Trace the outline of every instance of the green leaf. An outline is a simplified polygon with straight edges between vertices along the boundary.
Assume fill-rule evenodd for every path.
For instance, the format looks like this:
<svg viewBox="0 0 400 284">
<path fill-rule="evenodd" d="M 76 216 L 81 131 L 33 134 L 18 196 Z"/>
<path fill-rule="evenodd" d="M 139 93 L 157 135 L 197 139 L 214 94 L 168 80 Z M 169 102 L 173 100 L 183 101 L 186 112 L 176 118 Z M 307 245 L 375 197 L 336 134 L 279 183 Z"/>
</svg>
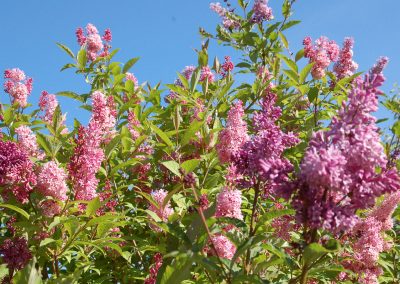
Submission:
<svg viewBox="0 0 400 284">
<path fill-rule="evenodd" d="M 137 58 L 133 58 L 126 62 L 124 66 L 123 67 L 122 73 L 124 73 L 124 74 L 132 68 L 135 63 L 139 60 L 139 57 L 135 57 Z"/>
<path fill-rule="evenodd" d="M 30 216 L 26 211 L 16 206 L 9 204 L 0 204 L 0 207 L 7 208 L 16 212 L 20 214 L 24 217 L 29 220 Z"/>
<path fill-rule="evenodd" d="M 284 69 L 283 72 L 292 80 L 296 83 L 299 83 L 299 77 L 297 73 L 292 70 L 288 70 Z"/>
<path fill-rule="evenodd" d="M 180 166 L 179 165 L 176 161 L 170 160 L 172 161 L 165 161 L 161 163 L 163 165 L 173 173 L 178 176 L 180 177 L 181 175 L 179 171 Z"/>
<path fill-rule="evenodd" d="M 120 170 L 136 164 L 140 162 L 139 161 L 138 159 L 131 159 L 125 162 L 121 163 L 120 163 L 114 167 L 112 169 L 110 173 L 111 176 L 113 176 Z"/>
<path fill-rule="evenodd" d="M 325 247 L 320 244 L 316 243 L 312 243 L 307 246 L 304 250 L 303 255 L 303 261 L 305 265 L 308 265 L 317 260 L 321 257 L 328 253 L 338 251 L 340 247 L 338 241 L 332 239 L 328 241 L 328 242 L 325 246 Z"/>
<path fill-rule="evenodd" d="M 283 60 L 286 64 L 294 73 L 297 77 L 298 68 L 296 63 L 287 57 L 283 55 L 282 55 L 278 54 L 280 55 L 276 55 Z"/>
<path fill-rule="evenodd" d="M 101 206 L 101 203 L 99 197 L 97 197 L 93 199 L 87 204 L 86 212 L 86 216 L 93 216 L 96 212 Z"/>
<path fill-rule="evenodd" d="M 317 98 L 319 93 L 319 89 L 316 87 L 314 87 L 310 89 L 307 95 L 309 102 L 313 103 L 316 99 Z"/>
<path fill-rule="evenodd" d="M 392 129 L 393 133 L 398 137 L 400 137 L 400 121 L 398 120 L 393 124 Z"/>
<path fill-rule="evenodd" d="M 315 63 L 311 63 L 309 64 L 308 64 L 301 70 L 299 78 L 300 84 L 302 84 L 306 81 L 305 80 L 310 72 L 314 64 Z"/>
<path fill-rule="evenodd" d="M 194 120 L 191 124 L 187 129 L 184 134 L 181 141 L 181 145 L 184 146 L 190 142 L 190 140 L 194 138 L 195 137 L 195 133 L 202 127 L 203 123 L 203 121 Z"/>
<path fill-rule="evenodd" d="M 157 283 L 164 284 L 171 284 L 182 283 L 182 281 L 190 278 L 191 274 L 192 261 L 192 257 L 193 253 L 187 252 L 186 254 L 182 254 L 175 257 L 170 265 L 165 266 L 164 271 L 158 274 L 158 279 Z"/>
<path fill-rule="evenodd" d="M 199 165 L 201 161 L 198 159 L 190 159 L 192 160 L 187 160 L 182 163 L 181 165 L 182 169 L 184 169 L 186 173 L 194 172 L 192 171 Z"/>
<path fill-rule="evenodd" d="M 86 100 L 83 97 L 73 92 L 69 91 L 62 91 L 55 94 L 58 96 L 62 96 L 71 98 L 77 100 L 81 102 L 83 102 Z"/>
<path fill-rule="evenodd" d="M 86 50 L 85 49 L 81 49 L 78 53 L 77 58 L 78 68 L 82 70 L 83 69 L 85 68 L 87 60 Z"/>
<path fill-rule="evenodd" d="M 60 43 L 56 43 L 58 47 L 59 47 L 67 53 L 71 58 L 75 58 L 75 56 L 73 52 L 66 46 Z"/>
<path fill-rule="evenodd" d="M 43 283 L 39 272 L 36 268 L 36 258 L 33 258 L 23 269 L 16 273 L 14 277 L 13 276 L 13 281 L 14 283 L 35 284 L 39 284 Z"/>
<path fill-rule="evenodd" d="M 156 126 L 152 124 L 150 124 L 151 129 L 164 141 L 164 143 L 170 147 L 174 146 L 173 145 L 172 141 L 169 139 L 168 135 Z"/>
<path fill-rule="evenodd" d="M 304 49 L 302 49 L 298 51 L 295 56 L 295 60 L 296 62 L 300 60 L 300 59 L 304 57 Z"/>
<path fill-rule="evenodd" d="M 289 46 L 288 40 L 287 39 L 283 33 L 281 32 L 279 32 L 279 35 L 285 48 L 288 48 Z"/>
<path fill-rule="evenodd" d="M 300 23 L 302 22 L 298 20 L 292 20 L 294 21 L 290 21 L 283 25 L 282 29 L 280 30 L 283 31 L 291 27 Z"/>
</svg>

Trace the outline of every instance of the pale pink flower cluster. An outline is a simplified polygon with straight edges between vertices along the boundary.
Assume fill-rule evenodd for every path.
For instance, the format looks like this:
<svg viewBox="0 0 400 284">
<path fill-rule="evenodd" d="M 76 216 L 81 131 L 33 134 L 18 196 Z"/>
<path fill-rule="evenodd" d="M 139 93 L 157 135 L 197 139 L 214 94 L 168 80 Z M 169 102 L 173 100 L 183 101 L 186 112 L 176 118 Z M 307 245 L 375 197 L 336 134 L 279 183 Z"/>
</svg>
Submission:
<svg viewBox="0 0 400 284">
<path fill-rule="evenodd" d="M 44 112 L 42 119 L 43 120 L 48 123 L 52 123 L 54 113 L 58 105 L 57 97 L 53 94 L 49 94 L 47 91 L 43 91 L 39 99 L 39 105 L 40 109 Z"/>
<path fill-rule="evenodd" d="M 203 66 L 201 70 L 200 81 L 200 82 L 207 81 L 209 83 L 210 83 L 214 82 L 215 76 L 209 67 L 210 66 Z"/>
<path fill-rule="evenodd" d="M 314 64 L 312 68 L 311 73 L 314 79 L 320 79 L 325 76 L 325 72 L 330 63 L 336 61 L 339 55 L 339 46 L 335 42 L 331 40 L 331 41 L 327 38 L 322 36 L 315 41 L 315 45 L 313 45 L 311 37 L 307 37 L 303 40 L 304 50 L 304 56 L 310 60 L 310 64 L 312 61 Z"/>
<path fill-rule="evenodd" d="M 252 22 L 255 23 L 261 23 L 264 21 L 268 21 L 273 19 L 272 9 L 269 7 L 268 6 L 268 0 L 255 0 L 254 5 L 252 10 L 253 10 Z"/>
<path fill-rule="evenodd" d="M 221 18 L 223 22 L 223 26 L 227 29 L 236 29 L 240 28 L 240 22 L 232 18 L 232 12 L 227 10 L 226 8 L 222 7 L 220 3 L 218 2 L 214 3 L 211 3 L 210 5 L 210 9 L 217 13 Z"/>
<path fill-rule="evenodd" d="M 168 192 L 162 189 L 158 189 L 160 190 L 155 190 L 151 192 L 151 195 L 156 203 L 158 207 L 157 207 L 152 204 L 150 204 L 149 209 L 150 210 L 157 214 L 157 215 L 163 222 L 167 222 L 168 221 L 168 217 L 173 214 L 173 210 L 169 201 L 168 201 L 166 205 L 164 207 L 163 204 L 164 200 L 168 194 Z M 157 228 L 154 228 L 159 230 L 158 226 Z"/>
<path fill-rule="evenodd" d="M 5 239 L 0 246 L 0 254 L 3 260 L 7 265 L 8 269 L 11 271 L 19 270 L 23 268 L 29 261 L 32 257 L 31 253 L 28 246 L 27 241 L 24 237 L 16 237 L 12 239 Z"/>
<path fill-rule="evenodd" d="M 39 208 L 40 208 L 42 213 L 45 217 L 52 218 L 55 216 L 60 214 L 61 213 L 61 209 L 60 205 L 54 200 L 48 199 L 43 201 L 39 204 Z"/>
<path fill-rule="evenodd" d="M 90 61 L 94 61 L 98 57 L 103 57 L 108 55 L 110 47 L 109 43 L 111 42 L 112 38 L 110 29 L 106 29 L 103 37 L 100 36 L 97 29 L 94 25 L 89 23 L 86 27 L 86 36 L 82 28 L 78 28 L 76 31 L 77 40 L 80 46 L 86 45 L 87 56 Z"/>
<path fill-rule="evenodd" d="M 242 194 L 240 190 L 233 189 L 227 188 L 229 187 L 224 187 L 217 197 L 216 206 L 216 211 L 215 215 L 218 219 L 218 217 L 226 217 L 235 218 L 243 221 L 243 217 L 241 209 L 242 200 L 241 198 Z"/>
<path fill-rule="evenodd" d="M 62 200 L 62 201 L 67 199 L 67 192 L 68 188 L 66 182 L 67 176 L 63 168 L 59 167 L 57 163 L 53 161 L 49 161 L 43 165 L 38 176 L 37 182 L 39 192 L 40 192 L 45 196 L 50 196 L 58 200 Z"/>
<path fill-rule="evenodd" d="M 244 112 L 242 103 L 240 100 L 234 104 L 230 110 L 229 110 L 225 129 L 220 132 L 219 137 L 219 141 L 216 147 L 218 153 L 219 159 L 222 163 L 230 162 L 234 154 L 236 154 L 243 145 L 249 138 L 247 132 L 247 123 L 241 118 L 244 116 Z"/>
<path fill-rule="evenodd" d="M 4 88 L 5 92 L 11 96 L 13 104 L 16 103 L 23 108 L 27 106 L 27 99 L 32 91 L 32 86 L 33 82 L 32 78 L 27 78 L 22 70 L 16 68 L 5 70 L 4 74 L 4 78 L 7 79 L 4 84 Z"/>
<path fill-rule="evenodd" d="M 219 257 L 231 260 L 233 257 L 236 251 L 236 246 L 225 236 L 221 234 L 219 234 L 211 237 L 211 242 L 212 240 L 215 249 Z M 210 251 L 213 252 L 213 251 L 214 250 Z"/>
<path fill-rule="evenodd" d="M 351 270 L 358 274 L 360 283 L 370 284 L 371 283 L 378 284 L 378 276 L 382 274 L 382 270 L 379 266 L 378 262 L 380 253 L 391 249 L 391 244 L 385 240 L 384 232 L 393 228 L 392 214 L 400 202 L 400 191 L 387 195 L 381 204 L 372 210 L 365 219 L 359 221 L 354 228 L 352 233 L 355 238 L 355 241 L 352 245 L 353 250 L 352 259 L 344 262 L 344 267 Z"/>
<path fill-rule="evenodd" d="M 335 73 L 338 79 L 341 79 L 345 77 L 348 77 L 354 74 L 358 67 L 357 63 L 353 61 L 352 56 L 353 58 L 353 53 L 352 49 L 354 44 L 354 40 L 351 38 L 345 38 L 344 42 L 343 47 L 340 51 L 338 60 L 334 65 L 333 70 Z"/>
<path fill-rule="evenodd" d="M 21 147 L 31 156 L 35 157 L 39 159 L 43 159 L 45 155 L 44 154 L 44 153 L 39 150 L 39 147 L 37 143 L 35 134 L 32 131 L 28 126 L 24 125 L 22 125 L 15 129 L 15 131 L 18 136 L 18 142 Z"/>
<path fill-rule="evenodd" d="M 234 65 L 232 61 L 230 56 L 225 56 L 224 59 L 225 60 L 224 62 L 221 66 L 222 69 L 220 73 L 224 79 L 228 74 L 230 74 L 234 68 Z"/>
</svg>

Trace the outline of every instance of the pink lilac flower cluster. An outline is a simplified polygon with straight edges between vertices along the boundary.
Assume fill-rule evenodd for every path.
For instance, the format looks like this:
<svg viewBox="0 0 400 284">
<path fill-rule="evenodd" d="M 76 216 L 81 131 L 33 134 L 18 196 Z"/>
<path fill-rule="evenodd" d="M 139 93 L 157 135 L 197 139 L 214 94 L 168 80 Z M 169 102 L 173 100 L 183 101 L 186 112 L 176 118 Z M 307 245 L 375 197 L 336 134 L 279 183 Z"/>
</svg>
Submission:
<svg viewBox="0 0 400 284">
<path fill-rule="evenodd" d="M 223 258 L 231 260 L 233 257 L 236 251 L 236 246 L 225 236 L 221 234 L 218 234 L 211 237 L 211 240 L 217 253 L 220 258 Z M 213 250 L 208 250 L 212 253 L 213 253 Z"/>
<path fill-rule="evenodd" d="M 102 215 L 107 211 L 113 212 L 115 211 L 115 207 L 118 205 L 118 201 L 114 198 L 113 197 L 113 193 L 111 183 L 109 180 L 107 180 L 102 191 L 99 195 L 99 198 L 101 202 L 105 202 L 105 204 L 97 211 L 97 215 Z M 119 228 L 115 228 L 118 229 L 119 231 Z"/>
<path fill-rule="evenodd" d="M 96 125 L 105 136 L 115 127 L 116 119 L 116 115 L 115 104 L 112 96 L 106 97 L 103 93 L 99 91 L 94 91 L 91 97 L 92 99 L 92 115 L 89 124 L 96 124 Z"/>
<path fill-rule="evenodd" d="M 243 108 L 243 104 L 240 100 L 234 104 L 229 111 L 225 128 L 220 132 L 219 137 L 219 141 L 216 147 L 218 153 L 219 159 L 222 163 L 226 163 L 231 161 L 233 156 L 238 152 L 243 145 L 249 138 L 247 131 L 247 125 L 243 118 L 245 114 Z"/>
<path fill-rule="evenodd" d="M 126 74 L 125 72 L 126 80 L 133 82 L 135 89 L 136 90 L 139 86 L 138 80 L 136 76 L 132 73 L 127 72 Z"/>
<path fill-rule="evenodd" d="M 234 68 L 234 65 L 232 61 L 230 56 L 225 56 L 224 59 L 225 60 L 223 64 L 221 66 L 222 70 L 220 72 L 222 77 L 224 78 L 229 74 L 231 73 Z"/>
<path fill-rule="evenodd" d="M 162 255 L 160 253 L 156 253 L 153 258 L 153 263 L 151 267 L 149 272 L 150 272 L 149 276 L 144 280 L 144 284 L 156 284 L 157 277 L 158 271 L 162 265 L 163 261 Z"/>
<path fill-rule="evenodd" d="M 218 2 L 214 3 L 210 3 L 210 9 L 216 13 L 221 17 L 223 26 L 227 29 L 231 30 L 240 28 L 240 22 L 237 20 L 233 19 L 233 15 L 232 10 L 230 11 L 227 9 L 221 6 L 222 5 Z"/>
<path fill-rule="evenodd" d="M 53 94 L 49 94 L 47 91 L 43 91 L 39 99 L 39 105 L 40 109 L 44 112 L 42 119 L 43 120 L 48 123 L 52 123 L 54 113 L 58 105 L 57 97 Z"/>
<path fill-rule="evenodd" d="M 0 141 L 0 186 L 2 189 L 2 197 L 7 200 L 7 197 L 11 192 L 17 200 L 22 203 L 26 203 L 31 192 L 36 184 L 36 176 L 34 172 L 34 164 L 29 158 L 28 154 L 18 145 L 16 143 L 9 141 Z"/>
<path fill-rule="evenodd" d="M 40 149 L 39 151 L 39 147 L 37 143 L 35 134 L 32 131 L 28 126 L 24 125 L 22 125 L 15 129 L 15 131 L 18 136 L 18 142 L 22 149 L 23 149 L 31 156 L 35 157 L 39 159 L 43 159 L 45 155 L 44 154 Z"/>
<path fill-rule="evenodd" d="M 339 53 L 339 47 L 332 39 L 331 41 L 327 38 L 322 36 L 315 41 L 315 45 L 313 45 L 311 37 L 307 37 L 303 40 L 304 50 L 304 56 L 309 59 L 310 63 L 314 63 L 312 68 L 311 73 L 314 79 L 320 79 L 325 76 L 326 68 L 331 64 L 329 63 L 334 62 L 338 59 Z"/>
<path fill-rule="evenodd" d="M 104 57 L 108 55 L 111 47 L 109 43 L 110 43 L 112 39 L 112 35 L 110 29 L 106 29 L 103 37 L 100 36 L 96 27 L 89 23 L 86 27 L 86 35 L 84 34 L 84 30 L 80 26 L 76 31 L 77 40 L 80 46 L 86 45 L 87 56 L 90 61 L 94 61 L 99 57 Z"/>
<path fill-rule="evenodd" d="M 378 278 L 382 273 L 382 269 L 378 266 L 379 254 L 384 251 L 390 250 L 392 244 L 385 240 L 384 232 L 393 228 L 393 224 L 392 215 L 397 206 L 400 202 L 400 191 L 387 195 L 381 204 L 375 207 L 368 215 L 365 219 L 359 221 L 355 226 L 352 232 L 352 234 L 355 240 L 352 245 L 353 253 L 343 264 L 346 269 L 349 269 L 356 273 L 359 277 L 358 282 L 366 284 L 379 283 Z"/>
<path fill-rule="evenodd" d="M 53 161 L 49 161 L 43 165 L 39 173 L 37 180 L 37 184 L 39 192 L 46 196 L 50 196 L 55 199 L 63 201 L 67 199 L 67 192 L 68 188 L 66 182 L 67 176 L 63 168 L 60 168 L 58 164 Z"/>
<path fill-rule="evenodd" d="M 343 103 L 343 106 L 332 120 L 329 131 L 319 131 L 314 134 L 310 142 L 304 158 L 300 167 L 300 174 L 298 180 L 293 184 L 296 194 L 293 200 L 293 205 L 298 211 L 297 217 L 300 222 L 307 223 L 312 227 L 317 228 L 321 227 L 332 232 L 346 231 L 352 228 L 359 220 L 355 213 L 357 209 L 366 209 L 373 206 L 376 198 L 386 193 L 394 192 L 400 188 L 400 179 L 395 170 L 386 169 L 387 160 L 380 140 L 380 136 L 376 122 L 376 118 L 371 114 L 378 109 L 378 95 L 382 92 L 378 90 L 384 81 L 382 73 L 371 73 L 366 75 L 364 80 L 357 78 L 348 96 L 348 101 Z M 380 172 L 375 171 L 377 167 L 381 168 Z"/>
<path fill-rule="evenodd" d="M 216 207 L 216 211 L 215 215 L 218 219 L 218 217 L 226 217 L 235 218 L 243 221 L 243 214 L 242 216 L 241 206 L 242 200 L 241 198 L 242 194 L 240 190 L 232 189 L 228 187 L 224 187 L 221 191 L 217 196 Z"/>
<path fill-rule="evenodd" d="M 13 105 L 15 103 L 19 105 L 19 106 L 23 108 L 27 106 L 27 99 L 32 91 L 32 86 L 33 82 L 32 78 L 26 77 L 24 72 L 18 68 L 9 69 L 5 70 L 4 74 L 4 78 L 7 79 L 4 84 L 4 88 L 5 92 L 11 96 Z"/>
<path fill-rule="evenodd" d="M 264 21 L 268 21 L 273 19 L 272 9 L 269 7 L 268 6 L 268 0 L 255 0 L 254 3 L 253 10 L 252 8 L 253 14 L 252 19 L 251 19 L 253 23 L 261 23 Z"/>
<path fill-rule="evenodd" d="M 209 67 L 210 66 L 203 66 L 201 69 L 200 82 L 208 81 L 206 82 L 210 83 L 214 82 L 215 76 Z"/>
<path fill-rule="evenodd" d="M 345 77 L 348 77 L 354 74 L 354 72 L 358 69 L 358 65 L 357 63 L 353 61 L 352 56 L 353 58 L 353 53 L 352 49 L 354 44 L 354 40 L 351 38 L 345 38 L 344 42 L 343 47 L 340 51 L 339 56 L 337 61 L 334 65 L 333 70 L 335 73 L 338 79 L 341 79 Z"/>
<path fill-rule="evenodd" d="M 150 203 L 149 210 L 152 211 L 157 214 L 157 215 L 163 222 L 167 222 L 168 221 L 168 217 L 173 214 L 173 210 L 169 201 L 167 203 L 164 207 L 163 205 L 164 199 L 165 199 L 168 193 L 168 192 L 162 189 L 158 189 L 160 190 L 155 190 L 151 192 L 151 196 L 152 196 L 157 205 L 157 208 L 155 205 L 151 204 Z M 155 230 L 160 231 L 159 227 L 152 226 Z"/>
<path fill-rule="evenodd" d="M 5 239 L 3 243 L 0 246 L 0 255 L 2 255 L 3 260 L 7 265 L 9 270 L 12 271 L 19 270 L 26 266 L 26 265 L 32 257 L 32 255 L 28 247 L 27 240 L 22 237 L 16 237 L 12 239 Z"/>
<path fill-rule="evenodd" d="M 293 167 L 289 160 L 283 157 L 283 153 L 287 148 L 292 147 L 298 143 L 299 139 L 292 133 L 285 134 L 277 124 L 277 121 L 281 115 L 281 109 L 275 105 L 276 95 L 272 93 L 268 92 L 265 96 L 262 102 L 262 110 L 253 114 L 253 127 L 255 134 L 247 141 L 243 145 L 238 152 L 234 153 L 233 162 L 237 177 L 242 176 L 240 183 L 242 187 L 250 187 L 261 182 L 263 187 L 264 195 L 268 195 L 269 193 L 282 194 L 282 187 L 288 180 L 288 174 L 293 171 Z"/>
<path fill-rule="evenodd" d="M 39 204 L 39 208 L 40 208 L 42 213 L 45 217 L 52 218 L 57 215 L 61 213 L 61 208 L 59 204 L 54 200 L 48 199 L 43 201 Z"/>
<path fill-rule="evenodd" d="M 75 141 L 76 145 L 73 155 L 68 166 L 69 178 L 73 186 L 76 200 L 90 200 L 97 196 L 96 191 L 98 180 L 96 177 L 96 173 L 99 169 L 104 158 L 104 151 L 100 148 L 100 144 L 102 137 L 102 133 L 99 129 L 96 124 L 90 123 L 88 128 L 80 127 L 78 130 L 78 136 Z"/>
</svg>

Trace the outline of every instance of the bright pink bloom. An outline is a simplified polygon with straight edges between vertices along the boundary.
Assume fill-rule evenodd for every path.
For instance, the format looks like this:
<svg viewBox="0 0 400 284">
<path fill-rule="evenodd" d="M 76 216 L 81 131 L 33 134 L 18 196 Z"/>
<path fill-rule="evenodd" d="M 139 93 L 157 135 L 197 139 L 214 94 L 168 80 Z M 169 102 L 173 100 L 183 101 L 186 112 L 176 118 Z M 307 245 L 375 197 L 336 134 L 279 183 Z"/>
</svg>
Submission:
<svg viewBox="0 0 400 284">
<path fill-rule="evenodd" d="M 236 246 L 225 236 L 221 234 L 210 237 L 215 249 L 219 257 L 231 260 L 233 257 L 236 251 Z M 210 253 L 214 253 L 214 249 L 211 249 Z"/>
<path fill-rule="evenodd" d="M 4 84 L 4 88 L 5 92 L 9 94 L 12 98 L 12 104 L 16 103 L 23 108 L 27 106 L 27 99 L 30 94 L 32 90 L 32 84 L 33 80 L 31 78 L 27 78 L 22 70 L 17 68 L 9 69 L 4 71 L 4 78 L 7 79 Z"/>
<path fill-rule="evenodd" d="M 234 104 L 232 108 L 229 110 L 225 129 L 222 130 L 219 135 L 219 141 L 216 147 L 220 161 L 224 163 L 231 161 L 233 155 L 235 155 L 246 141 L 249 139 L 247 132 L 247 123 L 241 118 L 245 115 L 243 108 L 242 103 L 243 102 L 239 101 Z"/>
<path fill-rule="evenodd" d="M 39 99 L 39 105 L 40 109 L 44 112 L 44 116 L 42 116 L 42 119 L 48 123 L 52 123 L 54 113 L 58 105 L 58 102 L 56 96 L 45 91 L 43 91 Z"/>
<path fill-rule="evenodd" d="M 252 22 L 257 23 L 261 23 L 264 21 L 268 21 L 273 19 L 272 9 L 269 7 L 268 6 L 268 0 L 255 0 L 253 8 L 253 11 Z"/>
<path fill-rule="evenodd" d="M 212 83 L 213 82 L 215 77 L 211 70 L 208 66 L 204 66 L 203 68 L 202 66 L 200 78 L 200 82 L 206 81 L 206 80 L 210 83 Z"/>
<path fill-rule="evenodd" d="M 103 40 L 108 41 L 106 42 L 111 42 L 112 40 L 112 34 L 110 29 L 108 29 L 110 28 L 106 29 L 103 36 Z"/>
<path fill-rule="evenodd" d="M 144 280 L 144 284 L 156 284 L 157 277 L 158 271 L 162 265 L 163 261 L 162 255 L 160 253 L 156 253 L 153 257 L 153 263 L 151 266 L 149 276 Z"/>
<path fill-rule="evenodd" d="M 13 271 L 22 269 L 29 261 L 33 257 L 28 247 L 27 240 L 22 237 L 16 237 L 12 239 L 6 239 L 0 246 L 0 255 L 2 255 L 2 260 L 6 263 L 9 270 Z"/>
<path fill-rule="evenodd" d="M 76 31 L 76 35 L 78 43 L 80 46 L 84 45 L 86 41 L 86 37 L 84 36 L 84 32 L 82 28 L 80 26 Z"/>
<path fill-rule="evenodd" d="M 233 69 L 234 69 L 234 65 L 232 61 L 230 56 L 226 56 L 224 57 L 225 61 L 222 65 L 221 75 L 224 77 L 225 77 L 229 74 L 230 74 Z"/>
<path fill-rule="evenodd" d="M 76 200 L 90 200 L 97 196 L 96 189 L 97 189 L 98 181 L 96 177 L 96 174 L 99 169 L 104 158 L 104 152 L 100 147 L 100 143 L 102 139 L 102 129 L 95 123 L 90 123 L 87 129 L 80 127 L 78 131 L 78 136 L 75 142 L 77 144 L 75 148 L 74 153 L 68 166 L 69 178 L 72 182 Z"/>
<path fill-rule="evenodd" d="M 68 190 L 66 182 L 67 176 L 63 168 L 60 168 L 55 161 L 49 161 L 43 165 L 38 176 L 38 188 L 41 193 L 46 196 L 50 196 L 56 199 L 61 200 L 67 200 L 67 190 Z"/>
<path fill-rule="evenodd" d="M 242 201 L 241 198 L 242 194 L 240 190 L 230 189 L 228 187 L 224 187 L 217 197 L 216 207 L 216 211 L 215 216 L 218 217 L 227 217 L 234 218 L 242 220 L 243 216 L 241 210 L 241 205 Z"/>
<path fill-rule="evenodd" d="M 139 84 L 138 85 L 138 80 L 134 74 L 132 73 L 127 72 L 126 74 L 125 72 L 126 80 L 132 81 L 134 83 L 135 89 L 136 90 L 138 88 Z"/>
<path fill-rule="evenodd" d="M 340 51 L 338 60 L 335 64 L 333 68 L 334 72 L 335 72 L 338 79 L 342 79 L 342 78 L 351 76 L 357 70 L 358 66 L 358 64 L 352 60 L 353 53 L 352 49 L 354 44 L 354 40 L 351 38 L 345 38 L 343 47 Z"/>
<path fill-rule="evenodd" d="M 32 131 L 28 126 L 24 125 L 18 127 L 15 131 L 18 136 L 18 142 L 23 149 L 30 155 L 38 158 L 39 159 L 43 159 L 45 155 L 44 154 L 44 153 L 39 150 L 39 147 L 37 143 L 35 134 Z"/>
<path fill-rule="evenodd" d="M 112 96 L 106 97 L 103 93 L 99 91 L 94 91 L 91 97 L 92 99 L 92 115 L 89 124 L 94 125 L 91 127 L 98 127 L 104 136 L 105 135 L 109 134 L 112 129 L 114 129 L 116 121 L 116 114 L 114 102 Z"/>
<path fill-rule="evenodd" d="M 304 54 L 306 58 L 309 58 L 310 63 L 314 63 L 312 68 L 311 73 L 314 79 L 320 79 L 325 76 L 325 72 L 330 63 L 336 61 L 339 55 L 339 48 L 337 44 L 333 41 L 329 41 L 329 39 L 325 37 L 321 37 L 315 41 L 315 45 L 313 45 L 310 37 L 306 37 L 303 41 L 304 49 Z"/>
</svg>

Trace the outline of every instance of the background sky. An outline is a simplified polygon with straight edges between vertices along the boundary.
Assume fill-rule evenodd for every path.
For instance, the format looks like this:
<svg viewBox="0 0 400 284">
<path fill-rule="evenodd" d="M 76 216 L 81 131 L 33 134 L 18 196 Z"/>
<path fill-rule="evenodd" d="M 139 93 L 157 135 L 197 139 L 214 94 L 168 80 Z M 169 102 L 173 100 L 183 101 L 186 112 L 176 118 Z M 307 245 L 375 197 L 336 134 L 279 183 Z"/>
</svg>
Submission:
<svg viewBox="0 0 400 284">
<path fill-rule="evenodd" d="M 113 2 L 101 0 L 56 0 L 19 0 L 1 2 L 0 22 L 2 38 L 0 49 L 0 70 L 17 67 L 25 71 L 27 75 L 34 79 L 34 87 L 30 102 L 36 104 L 42 89 L 52 93 L 67 90 L 79 93 L 87 91 L 83 78 L 75 74 L 70 70 L 59 72 L 60 68 L 71 59 L 55 45 L 57 41 L 68 46 L 76 53 L 78 47 L 74 33 L 77 27 L 92 23 L 97 26 L 101 33 L 107 28 L 111 28 L 113 35 L 112 45 L 121 49 L 115 60 L 124 62 L 133 57 L 141 57 L 132 70 L 138 78 L 140 83 L 147 80 L 151 84 L 173 82 L 177 72 L 187 65 L 196 64 L 197 56 L 193 49 L 201 47 L 201 39 L 197 28 L 202 27 L 212 33 L 220 21 L 219 17 L 209 10 L 209 0 L 156 0 L 149 1 L 129 0 L 121 0 Z M 303 22 L 292 29 L 286 34 L 291 48 L 294 52 L 301 48 L 302 39 L 308 35 L 314 39 L 323 34 L 341 44 L 345 36 L 351 36 L 355 39 L 354 58 L 359 65 L 359 71 L 367 71 L 381 54 L 390 57 L 390 63 L 385 73 L 387 80 L 384 91 L 389 92 L 400 77 L 400 15 L 400 0 L 383 0 L 379 1 L 365 0 L 299 0 L 295 3 L 293 19 L 298 19 Z M 210 42 L 210 59 L 217 55 L 221 60 L 225 54 L 236 58 L 233 50 L 218 46 L 216 42 Z M 68 112 L 69 120 L 82 113 L 70 99 L 60 98 L 63 112 Z M 280 15 L 282 0 L 269 0 L 275 15 Z M 6 101 L 7 96 L 0 89 L 0 101 Z M 386 112 L 380 111 L 377 115 L 381 117 L 388 116 Z"/>
</svg>

